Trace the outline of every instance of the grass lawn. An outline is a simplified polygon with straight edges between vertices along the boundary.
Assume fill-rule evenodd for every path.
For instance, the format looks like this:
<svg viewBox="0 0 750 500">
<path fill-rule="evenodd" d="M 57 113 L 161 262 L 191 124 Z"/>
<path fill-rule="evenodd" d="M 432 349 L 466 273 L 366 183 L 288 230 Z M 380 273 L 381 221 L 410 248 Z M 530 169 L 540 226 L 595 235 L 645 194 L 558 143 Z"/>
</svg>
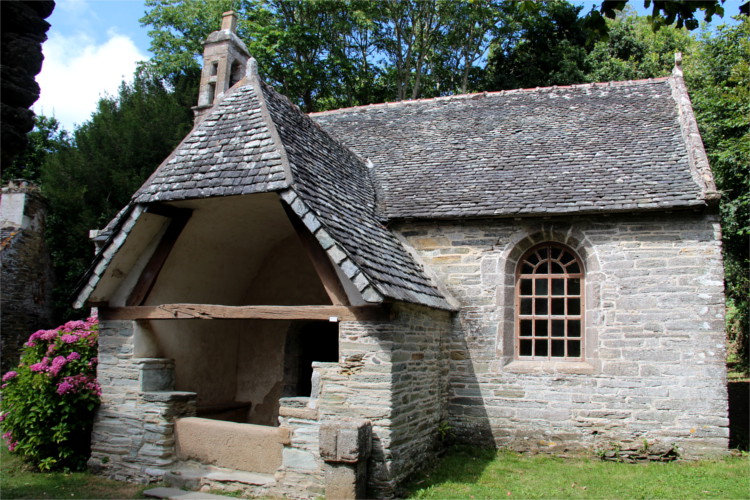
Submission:
<svg viewBox="0 0 750 500">
<path fill-rule="evenodd" d="M 624 464 L 581 458 L 557 458 L 545 455 L 522 455 L 510 452 L 458 447 L 451 450 L 428 472 L 416 478 L 406 486 L 407 498 L 464 499 L 588 498 L 607 499 L 688 499 L 695 498 L 750 499 L 750 461 L 747 456 L 714 461 L 640 464 Z M 3 448 L 0 452 L 0 499 L 126 499 L 143 498 L 142 491 L 149 487 L 107 480 L 87 473 L 40 473 L 31 471 L 20 459 Z"/>
<path fill-rule="evenodd" d="M 69 473 L 58 472 L 50 473 L 43 473 L 35 472 L 23 463 L 17 455 L 10 454 L 4 446 L 0 446 L 0 496 L 3 500 L 10 499 L 124 499 L 143 498 L 142 491 L 149 487 L 109 480 L 85 472 Z"/>
<path fill-rule="evenodd" d="M 623 499 L 680 499 L 701 498 L 750 499 L 750 461 L 747 456 L 713 461 L 635 464 L 616 463 L 584 458 L 557 458 L 546 455 L 523 455 L 511 452 L 458 447 L 450 450 L 434 469 L 406 485 L 408 498 L 461 499 L 537 498 L 546 499 L 572 498 Z"/>
</svg>

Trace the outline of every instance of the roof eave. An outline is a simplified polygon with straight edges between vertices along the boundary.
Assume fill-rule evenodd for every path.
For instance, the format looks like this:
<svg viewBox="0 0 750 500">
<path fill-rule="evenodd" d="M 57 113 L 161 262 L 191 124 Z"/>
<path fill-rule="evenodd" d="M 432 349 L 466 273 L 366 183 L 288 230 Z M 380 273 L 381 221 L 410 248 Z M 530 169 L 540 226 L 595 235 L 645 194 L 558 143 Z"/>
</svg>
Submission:
<svg viewBox="0 0 750 500">
<path fill-rule="evenodd" d="M 388 224 L 417 221 L 462 220 L 535 218 L 548 218 L 578 216 L 605 216 L 635 214 L 684 212 L 691 211 L 703 211 L 713 208 L 715 204 L 706 199 L 697 199 L 686 203 L 660 204 L 656 206 L 640 207 L 608 208 L 610 209 L 556 211 L 552 212 L 548 210 L 535 212 L 530 211 L 483 213 L 461 213 L 431 214 L 389 215 Z"/>
</svg>

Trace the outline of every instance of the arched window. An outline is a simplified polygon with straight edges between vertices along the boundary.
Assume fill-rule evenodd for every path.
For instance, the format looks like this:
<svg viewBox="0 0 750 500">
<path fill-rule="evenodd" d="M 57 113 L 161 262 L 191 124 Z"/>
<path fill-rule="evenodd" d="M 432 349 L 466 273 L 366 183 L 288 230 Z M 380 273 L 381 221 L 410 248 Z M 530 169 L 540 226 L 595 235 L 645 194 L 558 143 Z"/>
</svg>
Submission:
<svg viewBox="0 0 750 500">
<path fill-rule="evenodd" d="M 580 260 L 570 248 L 556 243 L 543 243 L 528 250 L 519 261 L 516 273 L 515 309 L 516 325 L 515 353 L 517 359 L 548 360 L 553 359 L 583 360 L 583 294 L 584 271 Z"/>
</svg>

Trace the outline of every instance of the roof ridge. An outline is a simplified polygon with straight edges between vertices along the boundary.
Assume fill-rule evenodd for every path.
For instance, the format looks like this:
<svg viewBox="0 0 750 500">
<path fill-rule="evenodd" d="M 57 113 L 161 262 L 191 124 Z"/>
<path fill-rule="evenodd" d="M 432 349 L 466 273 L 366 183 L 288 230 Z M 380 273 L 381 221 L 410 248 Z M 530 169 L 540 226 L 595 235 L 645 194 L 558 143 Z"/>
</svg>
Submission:
<svg viewBox="0 0 750 500">
<path fill-rule="evenodd" d="M 266 124 L 269 134 L 275 145 L 281 157 L 281 163 L 287 183 L 287 187 L 292 186 L 295 181 L 289 161 L 286 146 L 281 138 L 275 122 L 268 108 L 268 104 L 262 88 L 264 83 L 257 70 L 257 62 L 252 57 L 248 61 L 248 70 L 247 75 L 242 81 L 246 80 L 248 85 L 255 90 L 261 113 L 262 118 Z"/>
<path fill-rule="evenodd" d="M 369 104 L 316 112 L 308 113 L 309 116 L 321 116 L 363 109 L 373 109 L 404 106 L 432 102 L 458 100 L 468 100 L 480 98 L 523 93 L 543 92 L 553 90 L 566 89 L 589 88 L 636 85 L 655 83 L 660 83 L 671 80 L 672 76 L 654 78 L 603 82 L 595 82 L 565 85 L 557 85 L 542 87 L 536 87 L 490 91 L 425 98 Z"/>
<path fill-rule="evenodd" d="M 365 158 L 351 148 L 340 138 L 326 130 L 322 125 L 310 117 L 317 113 L 306 113 L 287 96 L 278 91 L 270 84 L 259 78 L 260 84 L 273 91 L 306 119 L 319 131 L 327 136 L 327 138 L 345 150 L 365 166 L 365 170 L 375 193 L 375 211 L 378 216 L 385 216 L 385 210 L 384 205 L 386 202 L 376 177 L 373 173 L 373 163 L 370 158 Z"/>
</svg>

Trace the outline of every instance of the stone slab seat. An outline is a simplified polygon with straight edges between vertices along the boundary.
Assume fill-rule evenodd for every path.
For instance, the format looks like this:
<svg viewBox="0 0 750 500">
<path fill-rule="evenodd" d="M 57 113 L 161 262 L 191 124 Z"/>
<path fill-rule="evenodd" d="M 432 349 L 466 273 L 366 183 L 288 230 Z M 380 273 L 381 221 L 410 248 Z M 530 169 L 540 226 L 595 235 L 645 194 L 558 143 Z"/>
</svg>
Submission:
<svg viewBox="0 0 750 500">
<path fill-rule="evenodd" d="M 283 444 L 288 438 L 286 430 L 282 428 L 214 420 L 196 417 L 177 419 L 175 428 L 177 457 L 181 460 L 191 460 L 206 464 L 242 471 L 264 474 L 274 474 L 281 465 Z"/>
</svg>

